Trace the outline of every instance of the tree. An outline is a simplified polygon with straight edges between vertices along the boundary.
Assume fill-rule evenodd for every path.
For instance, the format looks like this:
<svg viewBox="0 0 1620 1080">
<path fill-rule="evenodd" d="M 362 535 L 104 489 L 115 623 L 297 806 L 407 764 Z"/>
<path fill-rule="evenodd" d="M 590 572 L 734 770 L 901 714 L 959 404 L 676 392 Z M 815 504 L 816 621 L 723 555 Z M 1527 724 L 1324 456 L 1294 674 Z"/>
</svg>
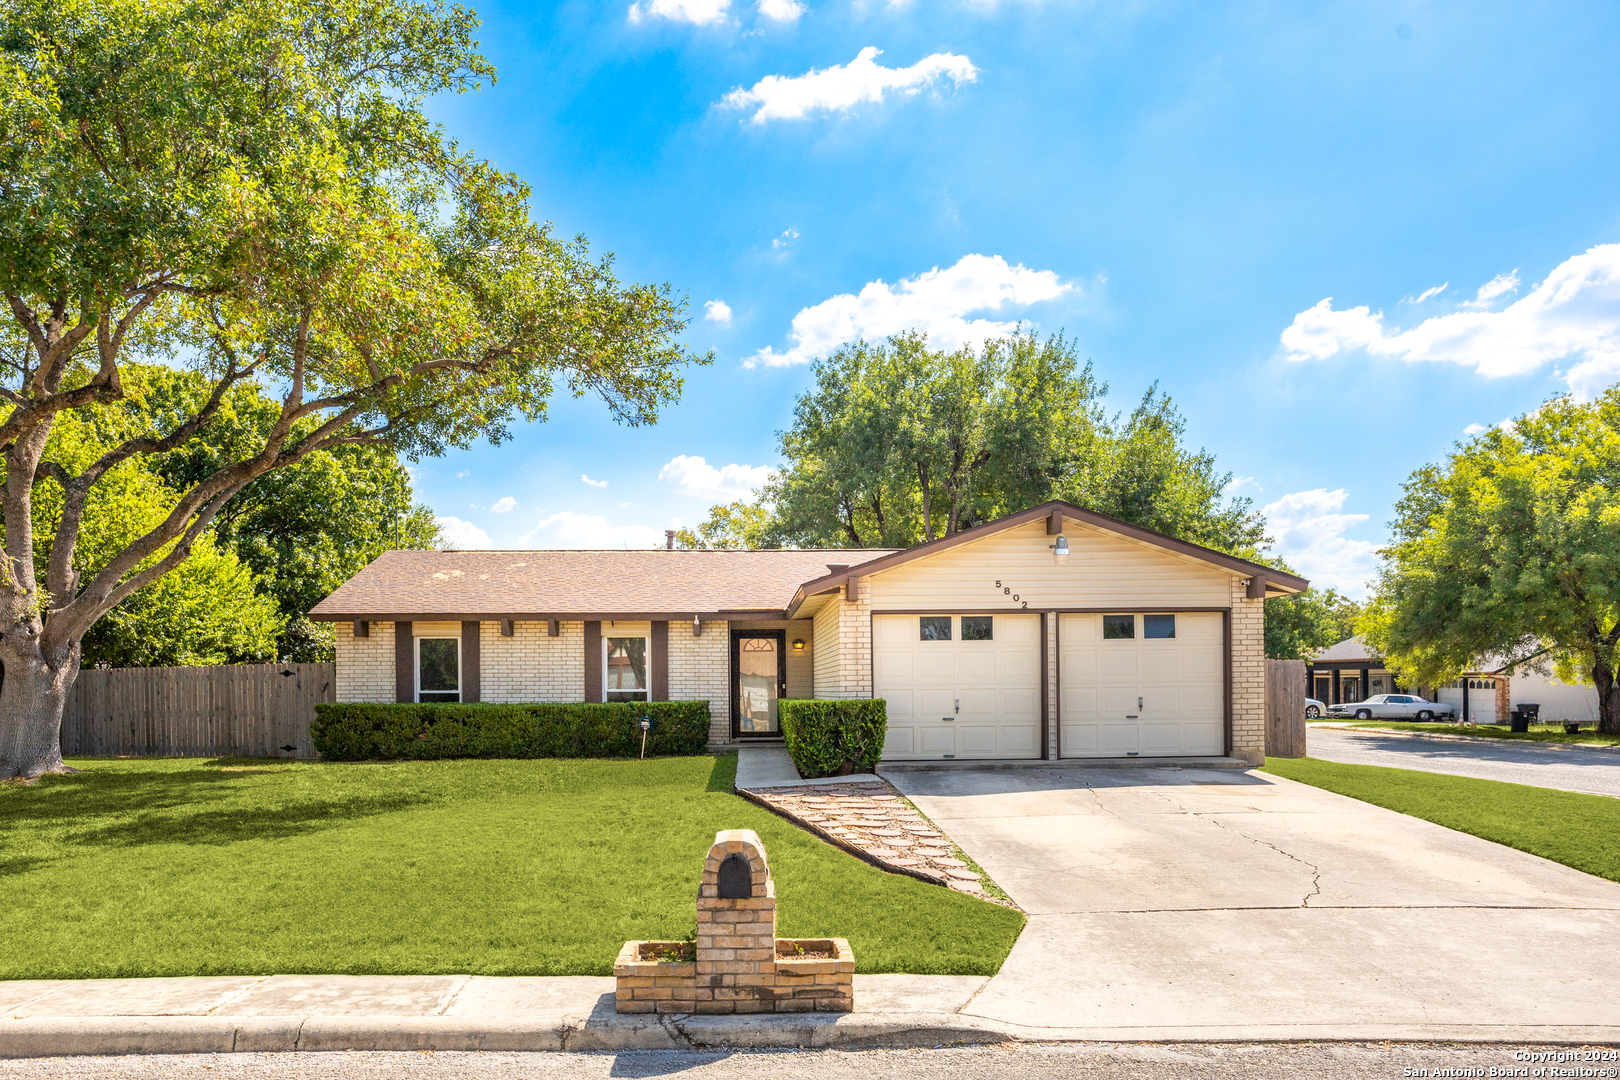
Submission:
<svg viewBox="0 0 1620 1080">
<path fill-rule="evenodd" d="M 1413 473 L 1398 504 L 1393 543 L 1384 549 L 1378 586 L 1363 624 L 1367 637 L 1407 681 L 1438 685 L 1487 661 L 1509 670 L 1526 665 L 1552 671 L 1567 681 L 1589 681 L 1598 692 L 1601 732 L 1620 735 L 1620 690 L 1615 683 L 1620 637 L 1620 386 L 1587 405 L 1566 397 L 1554 398 L 1535 411 L 1458 446 L 1442 465 L 1429 465 Z"/>
<path fill-rule="evenodd" d="M 1295 596 L 1270 598 L 1265 601 L 1265 654 L 1271 659 L 1307 659 L 1322 649 L 1353 636 L 1361 610 L 1360 604 L 1330 588 L 1324 590 L 1312 587 Z M 1291 569 L 1275 560 L 1262 560 L 1269 564 L 1292 573 Z"/>
<path fill-rule="evenodd" d="M 530 219 L 526 185 L 454 145 L 422 112 L 427 94 L 470 90 L 495 74 L 472 40 L 477 19 L 463 8 L 392 0 L 12 0 L 0 36 L 0 292 L 26 347 L 9 352 L 0 379 L 5 571 L 0 577 L 0 779 L 62 769 L 57 733 L 87 632 L 121 602 L 185 562 L 235 495 L 259 478 L 326 450 L 373 445 L 415 457 L 506 435 L 515 420 L 540 420 L 559 380 L 575 395 L 596 392 L 622 423 L 649 423 L 680 391 L 679 367 L 697 359 L 674 342 L 685 312 L 666 286 L 620 285 L 607 259 L 593 261 L 582 238 L 566 244 Z M 158 520 L 102 559 L 83 560 L 76 549 L 105 503 L 97 493 L 141 459 L 180 451 L 227 414 L 233 391 L 255 383 L 278 400 L 275 418 L 261 436 L 160 502 Z M 126 364 L 159 360 L 207 379 L 202 403 L 156 412 L 91 462 L 68 464 L 48 456 L 53 430 L 70 414 L 96 424 L 126 395 Z M 44 568 L 35 568 L 35 496 L 59 500 Z"/>
<path fill-rule="evenodd" d="M 696 529 L 684 528 L 677 531 L 676 546 L 681 549 L 754 549 L 774 546 L 769 531 L 771 524 L 769 512 L 757 502 L 738 500 L 731 503 L 712 507 L 708 519 Z"/>
</svg>

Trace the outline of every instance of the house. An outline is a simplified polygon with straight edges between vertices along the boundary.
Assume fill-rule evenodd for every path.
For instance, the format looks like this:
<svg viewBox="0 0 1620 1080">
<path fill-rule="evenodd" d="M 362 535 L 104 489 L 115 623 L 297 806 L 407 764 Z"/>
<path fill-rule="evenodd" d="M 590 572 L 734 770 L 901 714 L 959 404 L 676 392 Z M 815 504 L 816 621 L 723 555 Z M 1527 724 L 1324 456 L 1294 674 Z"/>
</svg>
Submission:
<svg viewBox="0 0 1620 1080">
<path fill-rule="evenodd" d="M 337 700 L 347 702 L 476 702 L 709 700 L 712 745 L 778 736 L 779 698 L 885 698 L 889 704 L 885 759 L 996 759 L 1116 756 L 1231 756 L 1263 761 L 1265 688 L 1263 599 L 1304 591 L 1306 580 L 1056 501 L 905 550 L 389 551 L 317 605 L 310 617 L 337 622 Z"/>
<path fill-rule="evenodd" d="M 1454 706 L 1461 722 L 1507 723 L 1511 710 L 1523 703 L 1538 703 L 1542 720 L 1567 719 L 1595 723 L 1599 716 L 1595 687 L 1563 683 L 1526 667 L 1506 672 L 1500 657 L 1481 658 L 1472 670 L 1442 686 L 1416 688 L 1422 697 Z M 1381 658 L 1360 636 L 1354 636 L 1329 647 L 1307 662 L 1307 681 L 1311 696 L 1327 704 L 1354 703 L 1380 693 L 1403 692 Z"/>
</svg>

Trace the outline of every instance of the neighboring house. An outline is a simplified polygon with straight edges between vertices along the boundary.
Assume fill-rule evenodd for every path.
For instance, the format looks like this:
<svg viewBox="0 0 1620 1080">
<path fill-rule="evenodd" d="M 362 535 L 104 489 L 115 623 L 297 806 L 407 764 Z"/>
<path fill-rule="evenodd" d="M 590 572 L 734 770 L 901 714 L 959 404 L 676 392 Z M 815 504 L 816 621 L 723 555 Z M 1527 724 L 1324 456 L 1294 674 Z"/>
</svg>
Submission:
<svg viewBox="0 0 1620 1080">
<path fill-rule="evenodd" d="M 1598 702 L 1595 687 L 1562 683 L 1525 667 L 1504 675 L 1500 658 L 1484 658 L 1469 672 L 1443 686 L 1415 688 L 1423 697 L 1455 706 L 1459 720 L 1486 723 L 1506 723 L 1512 708 L 1524 703 L 1538 703 L 1542 720 L 1568 719 L 1595 723 L 1598 718 Z M 1333 645 L 1307 661 L 1307 681 L 1311 696 L 1327 704 L 1354 703 L 1380 693 L 1404 692 L 1381 658 L 1358 635 Z"/>
<path fill-rule="evenodd" d="M 1056 501 L 906 550 L 388 551 L 316 606 L 310 617 L 337 622 L 337 701 L 448 701 L 480 702 L 709 700 L 713 745 L 778 736 L 778 698 L 886 698 L 888 705 L 887 759 L 1223 755 L 1263 761 L 1265 716 L 1264 597 L 1301 593 L 1306 580 Z"/>
</svg>

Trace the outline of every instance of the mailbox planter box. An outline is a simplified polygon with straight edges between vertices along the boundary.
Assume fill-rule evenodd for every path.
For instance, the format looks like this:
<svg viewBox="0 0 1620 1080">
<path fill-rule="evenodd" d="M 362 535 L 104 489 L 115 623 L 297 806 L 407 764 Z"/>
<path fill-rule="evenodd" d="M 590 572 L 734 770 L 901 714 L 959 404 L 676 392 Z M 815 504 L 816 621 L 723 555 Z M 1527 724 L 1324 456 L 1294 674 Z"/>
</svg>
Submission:
<svg viewBox="0 0 1620 1080">
<path fill-rule="evenodd" d="M 696 943 L 629 941 L 615 960 L 616 1010 L 622 1013 L 688 1013 L 711 1014 L 780 1012 L 853 1011 L 854 957 L 847 940 L 840 938 L 780 939 L 775 937 L 775 892 L 762 844 L 753 830 L 729 830 L 718 833 L 705 861 L 697 908 Z M 692 961 L 659 960 L 659 956 L 685 957 L 691 948 Z"/>
</svg>

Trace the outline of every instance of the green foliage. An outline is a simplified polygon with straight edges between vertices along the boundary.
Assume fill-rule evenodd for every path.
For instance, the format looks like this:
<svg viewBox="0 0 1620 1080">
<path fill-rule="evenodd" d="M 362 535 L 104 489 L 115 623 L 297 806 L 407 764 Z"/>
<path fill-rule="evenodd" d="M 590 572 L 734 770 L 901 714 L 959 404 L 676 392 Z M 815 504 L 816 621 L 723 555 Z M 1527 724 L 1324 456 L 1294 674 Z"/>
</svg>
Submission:
<svg viewBox="0 0 1620 1080">
<path fill-rule="evenodd" d="M 238 759 L 75 760 L 78 776 L 46 776 L 32 785 L 0 785 L 0 980 L 286 974 L 611 976 L 614 957 L 627 939 L 684 940 L 691 932 L 703 857 L 718 829 L 754 828 L 766 844 L 779 895 L 778 932 L 787 937 L 848 937 L 861 973 L 994 975 L 1024 926 L 1021 913 L 870 866 L 733 793 L 726 778 L 736 755 L 619 761 L 571 760 L 340 763 Z"/>
<path fill-rule="evenodd" d="M 1268 598 L 1265 602 L 1265 655 L 1273 659 L 1307 659 L 1320 650 L 1354 636 L 1363 605 L 1330 589 L 1321 590 L 1313 587 L 1296 596 Z"/>
<path fill-rule="evenodd" d="M 1541 666 L 1567 682 L 1585 681 L 1597 686 L 1602 732 L 1620 735 L 1620 689 L 1615 685 L 1620 639 L 1620 388 L 1612 388 L 1591 404 L 1559 396 L 1505 428 L 1495 428 L 1459 446 L 1442 465 L 1426 466 L 1413 474 L 1397 507 L 1393 543 L 1384 550 L 1379 584 L 1363 624 L 1367 638 L 1406 682 L 1439 684 L 1481 664 Z"/>
<path fill-rule="evenodd" d="M 816 385 L 797 402 L 793 427 L 779 436 L 784 468 L 755 498 L 715 508 L 703 527 L 683 539 L 691 546 L 906 547 L 1054 499 L 1065 499 L 1099 512 L 1222 550 L 1252 556 L 1266 542 L 1263 523 L 1247 499 L 1226 497 L 1229 474 L 1216 473 L 1213 456 L 1184 448 L 1185 424 L 1168 397 L 1152 388 L 1126 419 L 1108 418 L 1102 403 L 1107 391 L 1061 335 L 1041 341 L 1028 332 L 950 353 L 928 349 L 925 336 L 908 332 L 877 346 L 857 341 L 814 365 Z"/>
<path fill-rule="evenodd" d="M 784 699 L 779 702 L 780 725 L 787 749 L 799 772 L 806 779 L 870 772 L 880 759 L 886 735 L 886 702 L 883 698 L 833 700 L 809 699 Z"/>
<path fill-rule="evenodd" d="M 1328 790 L 1539 856 L 1612 881 L 1620 881 L 1620 799 L 1430 772 L 1330 762 L 1309 758 L 1268 758 L 1263 771 Z"/>
<path fill-rule="evenodd" d="M 433 760 L 451 758 L 606 758 L 638 756 L 641 746 L 640 718 L 653 720 L 645 745 L 648 755 L 695 754 L 703 751 L 709 735 L 710 715 L 708 701 L 663 702 L 559 704 L 319 704 L 310 730 L 315 748 L 327 759 L 338 761 L 383 760 Z"/>
</svg>

